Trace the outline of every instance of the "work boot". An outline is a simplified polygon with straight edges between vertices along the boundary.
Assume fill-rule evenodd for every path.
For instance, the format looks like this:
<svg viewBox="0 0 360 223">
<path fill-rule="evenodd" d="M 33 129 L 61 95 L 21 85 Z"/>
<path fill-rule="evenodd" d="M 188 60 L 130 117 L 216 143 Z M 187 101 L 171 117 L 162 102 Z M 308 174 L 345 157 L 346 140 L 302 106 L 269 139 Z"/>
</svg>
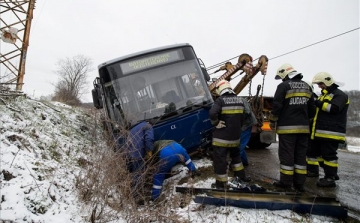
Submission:
<svg viewBox="0 0 360 223">
<path fill-rule="evenodd" d="M 141 206 L 145 204 L 145 201 L 142 199 L 137 199 L 136 202 L 137 206 Z"/>
<path fill-rule="evenodd" d="M 307 177 L 319 177 L 319 173 L 317 172 L 315 172 L 307 171 Z"/>
<path fill-rule="evenodd" d="M 307 164 L 307 177 L 319 177 L 319 166 L 317 165 L 313 165 Z M 311 160 L 314 160 L 314 158 L 311 158 Z"/>
<path fill-rule="evenodd" d="M 275 181 L 274 183 L 273 181 L 273 186 L 278 187 L 284 189 L 290 189 L 293 187 L 290 185 L 284 184 L 283 182 L 279 181 Z"/>
<path fill-rule="evenodd" d="M 340 179 L 338 175 L 336 174 L 334 178 L 335 182 L 336 181 Z"/>
<path fill-rule="evenodd" d="M 245 174 L 245 171 L 243 170 L 239 171 L 234 171 L 234 177 L 236 177 L 240 179 L 240 180 L 245 182 L 249 182 L 251 181 L 251 177 L 247 177 Z"/>
<path fill-rule="evenodd" d="M 239 179 L 242 181 L 247 182 L 251 182 L 252 181 L 251 177 L 247 176 Z"/>
<path fill-rule="evenodd" d="M 317 186 L 320 187 L 336 187 L 336 185 L 334 177 L 323 177 L 325 178 L 320 178 L 318 182 L 317 181 Z"/>
<path fill-rule="evenodd" d="M 299 191 L 300 192 L 305 192 L 305 190 L 304 185 L 299 184 L 295 184 L 294 186 L 295 190 Z"/>
<path fill-rule="evenodd" d="M 140 200 L 142 201 L 138 201 L 137 204 L 139 206 L 141 206 L 145 204 L 144 200 Z"/>
<path fill-rule="evenodd" d="M 211 185 L 212 188 L 224 190 L 224 189 L 228 189 L 228 187 L 227 182 L 216 181 L 216 182 Z"/>
<path fill-rule="evenodd" d="M 241 188 L 246 187 L 246 183 L 245 185 L 238 177 L 235 177 L 229 181 L 228 184 L 230 187 L 235 188 Z"/>
</svg>

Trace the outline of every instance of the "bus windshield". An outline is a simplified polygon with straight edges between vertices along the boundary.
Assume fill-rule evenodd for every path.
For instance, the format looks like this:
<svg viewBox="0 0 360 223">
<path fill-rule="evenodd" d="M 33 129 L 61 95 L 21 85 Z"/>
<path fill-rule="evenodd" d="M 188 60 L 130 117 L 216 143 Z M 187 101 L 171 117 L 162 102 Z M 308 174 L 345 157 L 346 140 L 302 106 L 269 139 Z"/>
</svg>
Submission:
<svg viewBox="0 0 360 223">
<path fill-rule="evenodd" d="M 112 120 L 123 122 L 124 119 L 130 120 L 133 124 L 142 120 L 155 119 L 159 120 L 165 115 L 171 113 L 175 113 L 179 114 L 188 110 L 187 107 L 200 107 L 198 105 L 204 105 L 213 102 L 212 98 L 197 59 L 195 56 L 190 59 L 183 59 L 162 64 L 152 64 L 137 70 L 124 69 L 123 60 L 112 64 L 106 67 L 111 77 L 108 82 L 104 83 L 105 106 L 107 106 L 107 110 Z"/>
</svg>

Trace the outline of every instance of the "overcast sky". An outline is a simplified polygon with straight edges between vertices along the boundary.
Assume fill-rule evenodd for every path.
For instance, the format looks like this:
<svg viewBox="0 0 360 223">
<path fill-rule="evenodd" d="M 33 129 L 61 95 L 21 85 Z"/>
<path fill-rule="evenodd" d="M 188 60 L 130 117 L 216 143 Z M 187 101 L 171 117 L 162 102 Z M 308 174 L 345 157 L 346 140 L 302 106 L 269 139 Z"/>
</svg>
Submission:
<svg viewBox="0 0 360 223">
<path fill-rule="evenodd" d="M 93 59 L 95 69 L 100 63 L 128 54 L 156 47 L 178 43 L 190 43 L 194 48 L 196 53 L 208 67 L 235 57 L 243 53 L 248 53 L 255 59 L 264 54 L 270 59 L 265 80 L 264 95 L 272 96 L 279 81 L 274 80 L 276 69 L 284 63 L 290 63 L 310 81 L 317 72 L 326 71 L 333 75 L 335 79 L 345 83 L 343 90 L 360 90 L 359 71 L 359 41 L 359 12 L 360 8 L 358 0 L 292 0 L 251 0 L 216 1 L 212 0 L 202 1 L 184 0 L 180 1 L 158 0 L 85 0 L 64 0 L 60 1 L 48 0 L 37 0 L 31 29 L 23 90 L 30 95 L 35 97 L 50 95 L 54 90 L 52 84 L 58 79 L 54 73 L 57 60 L 81 54 Z M 98 74 L 96 69 L 89 76 L 89 93 L 83 97 L 83 101 L 92 101 L 91 96 L 92 82 Z M 355 29 L 356 30 L 289 54 L 279 57 L 281 55 Z M 256 85 L 262 82 L 262 77 L 259 73 L 254 79 L 252 94 L 256 92 Z M 248 87 L 241 94 L 248 95 Z M 231 61 L 236 64 L 237 59 Z"/>
</svg>

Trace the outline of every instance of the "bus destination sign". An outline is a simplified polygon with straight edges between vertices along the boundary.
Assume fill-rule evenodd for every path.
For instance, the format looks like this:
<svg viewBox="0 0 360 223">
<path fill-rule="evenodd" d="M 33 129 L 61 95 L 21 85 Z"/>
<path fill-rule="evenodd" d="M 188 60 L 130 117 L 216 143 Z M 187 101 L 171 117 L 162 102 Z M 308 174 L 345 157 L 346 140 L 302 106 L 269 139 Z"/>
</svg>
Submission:
<svg viewBox="0 0 360 223">
<path fill-rule="evenodd" d="M 120 64 L 123 74 L 126 74 L 132 72 L 138 71 L 156 66 L 164 64 L 169 63 L 183 59 L 180 55 L 181 50 L 175 50 L 173 51 L 172 51 L 160 54 L 150 56 L 145 58 L 139 59 L 134 60 L 123 63 Z"/>
</svg>

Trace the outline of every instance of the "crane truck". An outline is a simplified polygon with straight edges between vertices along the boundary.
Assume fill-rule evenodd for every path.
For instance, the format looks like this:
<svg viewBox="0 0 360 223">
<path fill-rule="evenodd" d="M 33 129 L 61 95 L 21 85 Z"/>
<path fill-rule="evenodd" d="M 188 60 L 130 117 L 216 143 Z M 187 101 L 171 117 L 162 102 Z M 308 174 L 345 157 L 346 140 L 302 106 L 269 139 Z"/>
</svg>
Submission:
<svg viewBox="0 0 360 223">
<path fill-rule="evenodd" d="M 264 97 L 260 91 L 260 89 L 262 93 L 263 86 L 258 85 L 256 95 L 254 96 L 249 95 L 246 99 L 250 102 L 253 111 L 257 119 L 258 123 L 252 127 L 252 135 L 248 144 L 249 147 L 260 148 L 269 147 L 271 143 L 276 142 L 276 133 L 270 129 L 269 124 L 269 118 L 270 112 L 272 108 L 272 104 L 273 98 L 268 96 L 269 97 Z M 264 86 L 264 79 L 267 71 L 268 59 L 265 55 L 259 57 L 257 65 L 253 66 L 253 58 L 248 54 L 245 53 L 240 55 L 238 59 L 238 63 L 234 65 L 230 62 L 227 62 L 217 70 L 214 73 L 224 70 L 227 71 L 209 85 L 209 89 L 216 98 L 216 95 L 214 95 L 216 83 L 224 79 L 231 82 L 231 77 L 239 71 L 245 74 L 241 79 L 236 85 L 233 90 L 238 95 L 252 80 L 259 72 L 263 75 L 263 84 Z"/>
</svg>

